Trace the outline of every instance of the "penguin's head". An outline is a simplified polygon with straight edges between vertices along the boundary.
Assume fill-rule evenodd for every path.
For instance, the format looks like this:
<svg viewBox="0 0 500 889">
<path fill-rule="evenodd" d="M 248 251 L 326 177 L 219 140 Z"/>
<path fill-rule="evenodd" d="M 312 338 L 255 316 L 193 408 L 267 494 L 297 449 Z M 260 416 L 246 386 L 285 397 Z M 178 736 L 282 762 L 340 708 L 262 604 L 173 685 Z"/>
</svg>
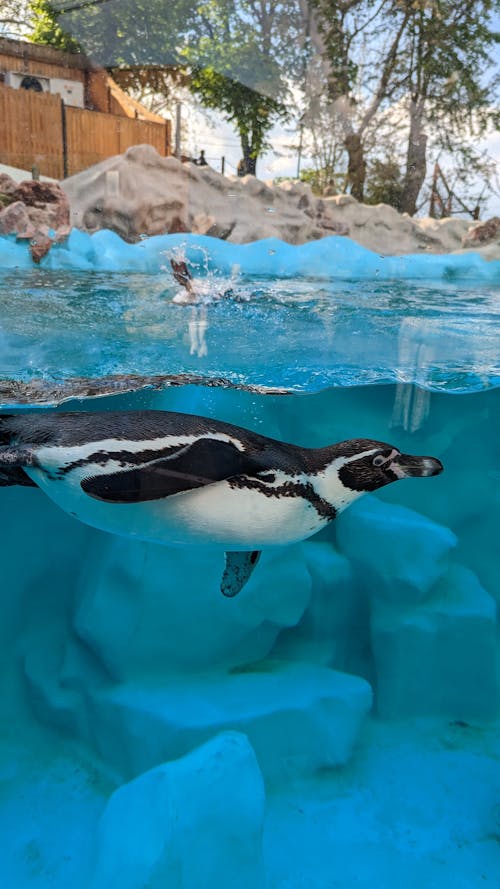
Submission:
<svg viewBox="0 0 500 889">
<path fill-rule="evenodd" d="M 338 477 L 344 488 L 361 493 L 373 491 L 400 479 L 411 477 L 425 477 L 437 475 L 444 470 L 440 461 L 434 457 L 409 455 L 402 453 L 395 447 L 387 443 L 362 439 L 342 443 L 337 446 L 339 455 L 343 453 L 344 459 L 337 468 Z"/>
</svg>

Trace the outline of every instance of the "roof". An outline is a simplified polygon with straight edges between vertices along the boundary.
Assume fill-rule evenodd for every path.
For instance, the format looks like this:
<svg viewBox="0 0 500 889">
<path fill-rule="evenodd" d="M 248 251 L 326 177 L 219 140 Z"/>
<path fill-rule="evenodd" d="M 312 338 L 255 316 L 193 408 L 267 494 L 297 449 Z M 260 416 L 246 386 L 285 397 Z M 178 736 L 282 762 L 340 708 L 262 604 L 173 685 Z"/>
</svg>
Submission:
<svg viewBox="0 0 500 889">
<path fill-rule="evenodd" d="M 68 68 L 74 68 L 78 70 L 88 70 L 95 69 L 95 65 L 84 53 L 71 53 L 62 51 L 50 46 L 41 45 L 22 40 L 15 40 L 3 37 L 0 37 L 0 54 L 7 55 L 11 55 L 18 58 L 27 58 L 31 60 L 62 66 Z"/>
</svg>

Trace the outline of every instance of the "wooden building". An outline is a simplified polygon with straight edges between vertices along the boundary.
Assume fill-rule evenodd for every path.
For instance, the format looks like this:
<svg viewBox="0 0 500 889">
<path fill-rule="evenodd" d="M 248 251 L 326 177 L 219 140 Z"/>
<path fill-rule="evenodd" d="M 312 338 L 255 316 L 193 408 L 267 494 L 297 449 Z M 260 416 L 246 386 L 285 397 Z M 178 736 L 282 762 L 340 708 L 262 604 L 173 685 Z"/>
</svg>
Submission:
<svg viewBox="0 0 500 889">
<path fill-rule="evenodd" d="M 171 154 L 171 122 L 149 111 L 121 90 L 105 70 L 97 67 L 84 55 L 61 52 L 53 48 L 0 37 L 0 163 L 28 170 L 35 166 L 41 174 L 60 179 L 78 172 L 108 157 L 122 153 L 133 145 L 147 143 L 153 145 L 162 156 Z"/>
</svg>

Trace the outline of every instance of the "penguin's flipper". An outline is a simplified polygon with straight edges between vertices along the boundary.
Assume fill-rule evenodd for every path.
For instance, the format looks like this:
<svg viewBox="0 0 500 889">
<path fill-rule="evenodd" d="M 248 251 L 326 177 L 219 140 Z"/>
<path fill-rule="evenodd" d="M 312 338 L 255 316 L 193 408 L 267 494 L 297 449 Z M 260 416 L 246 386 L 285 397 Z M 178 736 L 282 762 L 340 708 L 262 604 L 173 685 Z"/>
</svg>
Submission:
<svg viewBox="0 0 500 889">
<path fill-rule="evenodd" d="M 188 292 L 192 292 L 193 288 L 192 281 L 192 275 L 187 266 L 186 262 L 182 260 L 178 261 L 170 258 L 170 262 L 173 274 L 175 280 L 185 288 Z"/>
<path fill-rule="evenodd" d="M 253 551 L 231 551 L 225 553 L 225 567 L 221 582 L 221 591 L 225 597 L 232 597 L 236 596 L 247 582 L 260 558 L 261 552 L 257 550 Z"/>
<path fill-rule="evenodd" d="M 81 487 L 84 492 L 95 499 L 113 503 L 130 503 L 160 499 L 197 488 L 202 487 L 245 473 L 254 474 L 256 468 L 253 461 L 229 442 L 202 437 L 192 444 L 179 446 L 178 452 L 169 457 L 150 462 L 139 463 L 133 468 L 87 477 L 81 481 Z"/>
</svg>

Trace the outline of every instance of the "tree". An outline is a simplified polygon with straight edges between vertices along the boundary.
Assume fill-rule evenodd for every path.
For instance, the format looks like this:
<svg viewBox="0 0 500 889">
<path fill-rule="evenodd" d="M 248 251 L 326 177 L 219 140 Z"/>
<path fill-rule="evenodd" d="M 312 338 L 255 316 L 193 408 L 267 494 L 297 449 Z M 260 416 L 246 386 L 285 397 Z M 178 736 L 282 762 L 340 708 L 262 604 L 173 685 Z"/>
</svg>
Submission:
<svg viewBox="0 0 500 889">
<path fill-rule="evenodd" d="M 346 186 L 346 175 L 342 171 L 345 167 L 346 154 L 343 142 L 343 131 L 333 105 L 325 90 L 321 59 L 316 56 L 309 59 L 304 75 L 302 112 L 299 118 L 301 151 L 312 159 L 313 169 L 306 172 L 300 178 L 312 183 L 316 192 L 321 194 L 327 188 L 335 188 L 339 191 L 344 191 Z"/>
<path fill-rule="evenodd" d="M 295 0 L 206 0 L 200 3 L 195 0 L 135 0 L 67 0 L 66 5 L 45 0 L 34 0 L 33 6 L 37 19 L 32 39 L 68 49 L 80 47 L 97 62 L 107 68 L 122 86 L 134 87 L 153 94 L 157 91 L 167 92 L 172 82 L 188 83 L 205 107 L 219 111 L 234 124 L 240 137 L 246 172 L 255 172 L 256 159 L 264 147 L 266 136 L 275 121 L 288 113 L 285 103 L 297 44 L 294 36 L 302 16 Z"/>
<path fill-rule="evenodd" d="M 405 84 L 409 122 L 409 132 L 405 175 L 401 200 L 401 209 L 411 215 L 416 212 L 418 197 L 426 176 L 429 135 L 437 148 L 454 154 L 460 166 L 460 157 L 480 173 L 485 171 L 480 156 L 471 149 L 471 137 L 478 138 L 483 134 L 490 123 L 498 123 L 499 115 L 494 106 L 494 100 L 498 93 L 498 77 L 485 74 L 494 66 L 490 51 L 498 41 L 498 35 L 491 29 L 491 15 L 500 5 L 496 0 L 464 0 L 460 3 L 448 0 L 400 0 L 410 11 L 407 34 L 407 80 Z"/>
<path fill-rule="evenodd" d="M 289 83 L 293 73 L 293 59 L 297 59 L 298 45 L 295 37 L 299 33 L 301 21 L 300 11 L 293 0 L 209 0 L 199 7 L 200 20 L 196 33 L 183 50 L 183 55 L 192 72 L 190 86 L 206 107 L 217 110 L 233 123 L 239 135 L 242 149 L 243 172 L 255 174 L 257 158 L 266 145 L 266 136 L 276 120 L 284 120 L 290 115 L 286 103 L 290 95 Z"/>
<path fill-rule="evenodd" d="M 267 135 L 276 121 L 288 119 L 296 114 L 294 88 L 302 79 L 308 52 L 308 26 L 310 19 L 308 0 L 206 0 L 198 9 L 200 19 L 196 30 L 184 52 L 192 71 L 191 87 L 206 107 L 220 111 L 233 123 L 239 135 L 242 148 L 242 172 L 255 173 L 257 158 L 266 146 Z"/>
<path fill-rule="evenodd" d="M 0 35 L 11 36 L 22 36 L 29 32 L 31 19 L 30 5 L 28 0 L 2 0 L 0 7 Z"/>
<path fill-rule="evenodd" d="M 399 88 L 402 62 L 402 41 L 410 15 L 409 9 L 394 0 L 311 0 L 315 13 L 315 27 L 312 38 L 315 50 L 323 57 L 326 86 L 333 112 L 342 129 L 342 140 L 348 158 L 347 176 L 351 193 L 357 200 L 363 200 L 367 168 L 365 143 L 380 111 L 393 100 Z"/>
<path fill-rule="evenodd" d="M 367 148 L 381 115 L 393 109 L 393 120 L 399 119 L 399 130 L 407 133 L 405 173 L 401 198 L 401 209 L 413 214 L 417 208 L 418 196 L 425 178 L 429 144 L 470 157 L 471 137 L 481 136 L 490 122 L 499 121 L 494 109 L 498 80 L 485 74 L 494 65 L 490 52 L 499 39 L 491 27 L 491 13 L 500 11 L 500 0 L 465 0 L 461 4 L 451 0 L 312 0 L 316 13 L 316 47 L 325 62 L 325 79 L 336 117 L 341 121 L 344 146 L 348 156 L 348 177 L 351 193 L 359 200 L 363 200 L 367 170 Z M 482 168 L 478 156 L 477 171 Z"/>
<path fill-rule="evenodd" d="M 366 203 L 371 204 L 375 204 L 384 203 L 392 206 L 399 210 L 401 209 L 401 201 L 403 190 L 401 167 L 398 161 L 393 158 L 389 157 L 383 160 L 377 158 L 373 160 L 369 167 L 367 179 L 366 196 Z"/>
<path fill-rule="evenodd" d="M 64 51 L 75 53 L 83 51 L 77 40 L 72 37 L 70 33 L 65 30 L 61 27 L 60 20 L 61 13 L 50 0 L 34 0 L 30 4 L 33 21 L 33 29 L 30 37 L 32 42 L 40 44 L 50 45 Z"/>
<path fill-rule="evenodd" d="M 166 66 L 180 64 L 179 43 L 196 17 L 197 0 L 138 0 L 32 0 L 31 5 L 34 16 L 32 39 L 36 42 L 67 48 L 69 42 L 91 57 L 95 62 L 108 69 L 131 67 Z"/>
</svg>

